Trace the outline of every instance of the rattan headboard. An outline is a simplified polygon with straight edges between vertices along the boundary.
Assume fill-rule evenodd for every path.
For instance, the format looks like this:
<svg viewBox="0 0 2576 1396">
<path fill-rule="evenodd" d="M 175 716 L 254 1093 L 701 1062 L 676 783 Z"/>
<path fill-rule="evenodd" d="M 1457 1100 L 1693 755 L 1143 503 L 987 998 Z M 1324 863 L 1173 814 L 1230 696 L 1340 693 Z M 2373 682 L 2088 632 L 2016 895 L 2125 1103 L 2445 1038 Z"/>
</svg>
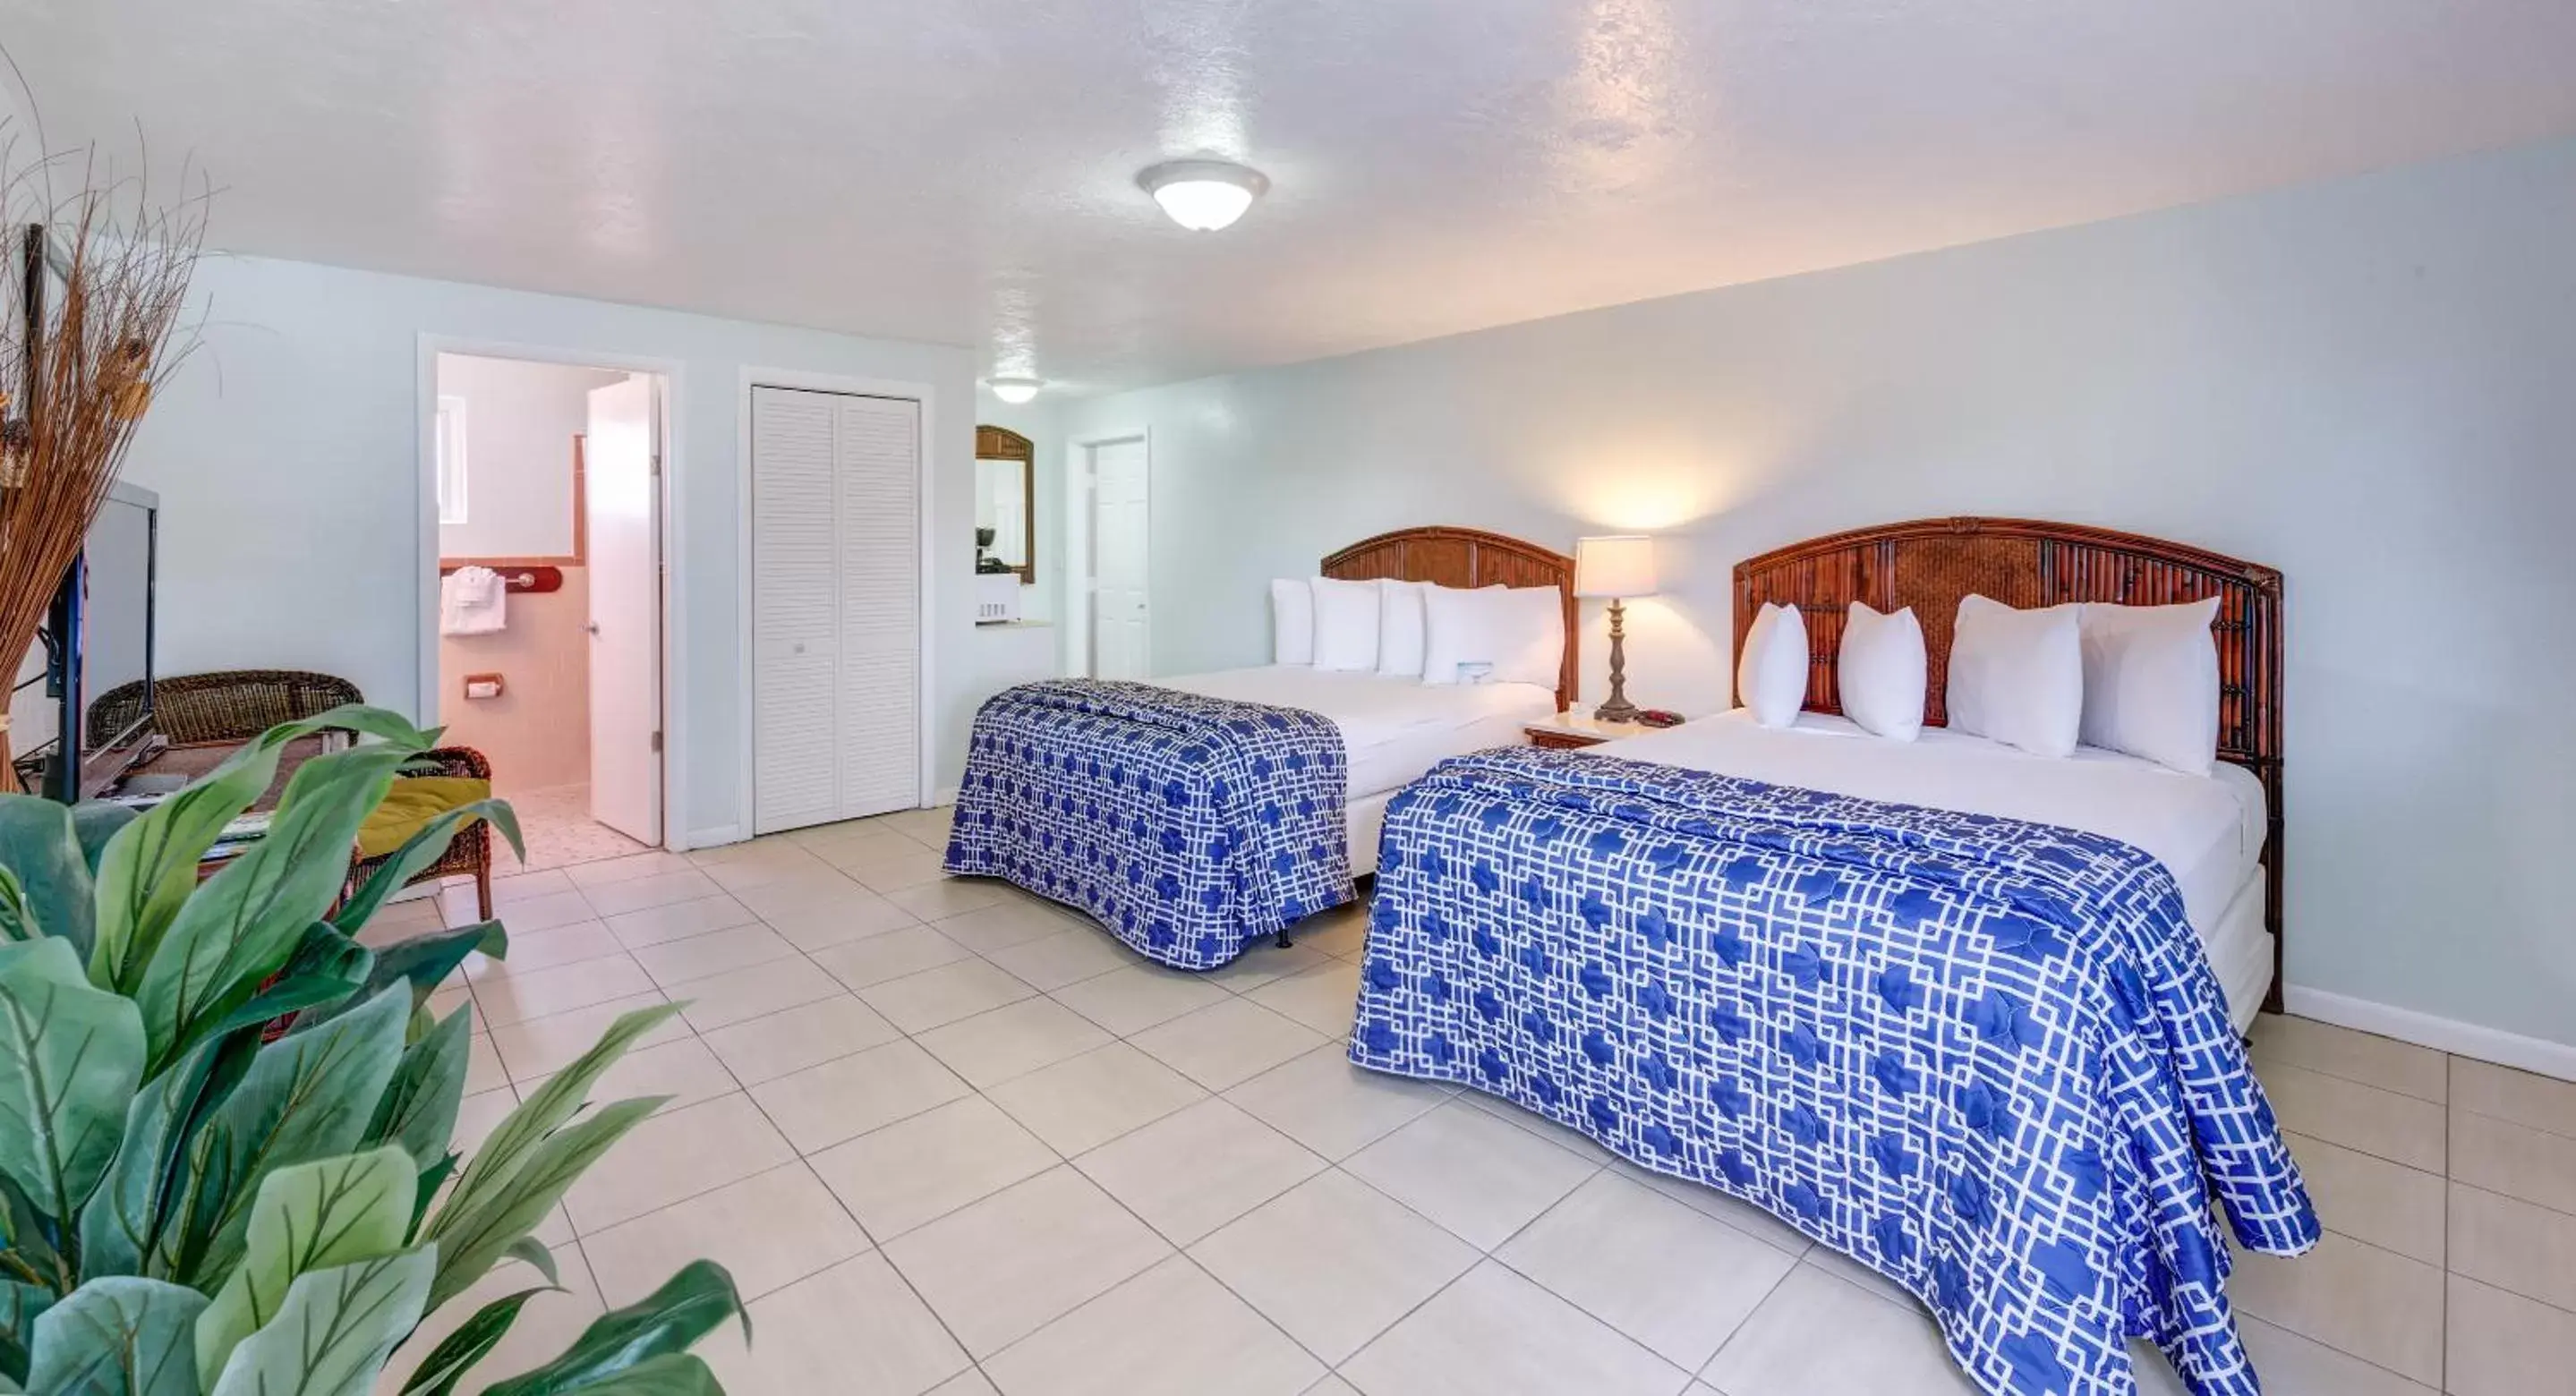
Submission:
<svg viewBox="0 0 2576 1396">
<path fill-rule="evenodd" d="M 1447 587 L 1472 588 L 1499 584 L 1518 587 L 1555 586 L 1561 591 L 1566 638 L 1556 694 L 1558 710 L 1569 710 L 1577 694 L 1579 628 L 1573 586 L 1573 559 L 1533 544 L 1494 533 L 1436 525 L 1383 533 L 1344 548 L 1322 559 L 1321 575 L 1342 580 L 1392 579 L 1431 582 Z"/>
<path fill-rule="evenodd" d="M 1858 600 L 1884 612 L 1912 605 L 1924 632 L 1928 663 L 1926 721 L 1941 725 L 1947 666 L 1957 605 L 1971 591 L 2020 608 L 2081 601 L 2152 605 L 2219 597 L 2213 628 L 2220 669 L 2219 759 L 2249 768 L 2263 781 L 2269 805 L 2267 922 L 2277 937 L 2282 929 L 2282 576 L 2278 571 L 2192 546 L 2098 528 L 2019 519 L 1955 517 L 1865 528 L 1802 542 L 1746 560 L 1734 568 L 1734 651 L 1738 660 L 1753 616 L 1766 601 L 1799 607 L 1812 649 L 1807 709 L 1839 713 L 1836 665 L 1848 605 Z M 2277 1009 L 2280 986 L 2277 959 L 2270 1007 Z"/>
</svg>

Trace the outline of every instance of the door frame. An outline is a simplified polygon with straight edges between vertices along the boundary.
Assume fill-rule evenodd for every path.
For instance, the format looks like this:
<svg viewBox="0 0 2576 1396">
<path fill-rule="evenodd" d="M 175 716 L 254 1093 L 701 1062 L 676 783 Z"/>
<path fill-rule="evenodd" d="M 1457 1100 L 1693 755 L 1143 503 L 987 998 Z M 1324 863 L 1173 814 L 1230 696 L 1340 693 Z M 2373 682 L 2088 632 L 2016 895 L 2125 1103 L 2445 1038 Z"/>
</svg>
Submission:
<svg viewBox="0 0 2576 1396">
<path fill-rule="evenodd" d="M 935 465 L 938 458 L 934 387 L 928 383 L 827 374 L 791 369 L 745 366 L 740 370 L 736 401 L 737 430 L 736 611 L 740 647 L 736 696 L 738 708 L 738 823 L 731 832 L 736 840 L 752 838 L 755 804 L 753 616 L 753 390 L 766 387 L 908 400 L 918 404 L 919 615 L 917 637 L 916 809 L 929 806 L 939 721 L 934 705 L 937 592 Z"/>
<path fill-rule="evenodd" d="M 442 695 L 438 642 L 439 536 L 436 496 L 437 359 L 444 353 L 653 374 L 659 378 L 659 433 L 662 451 L 656 546 L 660 570 L 658 707 L 663 738 L 660 789 L 663 847 L 678 852 L 694 846 L 680 813 L 688 808 L 685 774 L 689 726 L 685 687 L 676 677 L 688 671 L 692 638 L 676 599 L 682 592 L 686 529 L 681 483 L 685 477 L 683 360 L 500 340 L 423 333 L 418 336 L 416 406 L 418 684 L 415 699 L 415 723 L 434 723 Z"/>
<path fill-rule="evenodd" d="M 1135 443 L 1144 451 L 1148 515 L 1148 558 L 1149 598 L 1154 571 L 1151 564 L 1153 455 L 1150 426 L 1138 425 L 1130 429 L 1081 434 L 1067 444 L 1065 467 L 1065 583 L 1061 622 L 1064 632 L 1063 672 L 1073 677 L 1093 677 L 1092 624 L 1096 571 L 1090 546 L 1097 497 L 1092 454 L 1101 447 Z"/>
</svg>

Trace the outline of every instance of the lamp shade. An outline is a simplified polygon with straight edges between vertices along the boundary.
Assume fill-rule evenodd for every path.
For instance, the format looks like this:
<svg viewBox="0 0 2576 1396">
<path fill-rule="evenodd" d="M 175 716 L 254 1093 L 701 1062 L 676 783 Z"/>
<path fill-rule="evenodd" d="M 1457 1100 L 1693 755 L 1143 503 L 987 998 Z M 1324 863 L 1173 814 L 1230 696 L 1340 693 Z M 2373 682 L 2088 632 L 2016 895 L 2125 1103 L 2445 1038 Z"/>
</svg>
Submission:
<svg viewBox="0 0 2576 1396">
<path fill-rule="evenodd" d="M 1599 598 L 1632 598 L 1654 594 L 1657 588 L 1653 540 L 1645 535 L 1583 537 L 1578 540 L 1575 574 L 1575 588 L 1577 596 Z"/>
</svg>

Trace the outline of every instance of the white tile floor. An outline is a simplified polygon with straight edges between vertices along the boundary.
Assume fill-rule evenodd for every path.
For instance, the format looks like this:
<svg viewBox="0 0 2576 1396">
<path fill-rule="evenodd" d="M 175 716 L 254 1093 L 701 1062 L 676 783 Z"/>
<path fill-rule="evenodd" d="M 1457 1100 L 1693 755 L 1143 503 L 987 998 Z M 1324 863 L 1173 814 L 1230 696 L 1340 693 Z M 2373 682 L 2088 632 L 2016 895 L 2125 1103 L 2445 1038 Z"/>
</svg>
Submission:
<svg viewBox="0 0 2576 1396">
<path fill-rule="evenodd" d="M 922 811 L 681 857 L 656 853 L 515 877 L 497 885 L 514 952 L 441 993 L 480 1014 L 463 1133 L 471 1140 L 627 1007 L 677 998 L 691 1006 L 610 1076 L 607 1092 L 677 1097 L 577 1188 L 550 1227 L 570 1293 L 536 1299 L 483 1378 L 512 1374 L 553 1353 L 605 1306 L 631 1301 L 697 1254 L 725 1262 L 752 1303 L 757 1345 L 723 1334 L 702 1347 L 734 1393 L 1562 1393 L 1758 1396 L 1964 1392 L 1931 1325 L 1903 1294 L 1766 1217 L 1708 1190 L 1650 1176 L 1506 1105 L 1355 1070 L 1342 1057 L 1365 921 L 1345 912 L 1211 976 L 1150 966 L 1083 921 L 1003 887 L 941 879 L 935 864 L 945 813 Z M 2264 1019 L 2255 1056 L 2332 1234 L 2311 1258 L 2246 1258 L 2234 1284 L 2249 1344 L 2273 1396 L 2446 1391 L 2465 1396 L 2546 1396 L 2576 1387 L 2576 1088 L 2302 1020 Z M 379 936 L 433 914 L 416 903 L 392 911 Z M 2144 1389 L 2180 1390 L 2151 1358 Z"/>
<path fill-rule="evenodd" d="M 647 852 L 646 845 L 592 820 L 589 815 L 589 787 L 585 784 L 503 792 L 519 818 L 529 869 L 557 868 Z"/>
</svg>

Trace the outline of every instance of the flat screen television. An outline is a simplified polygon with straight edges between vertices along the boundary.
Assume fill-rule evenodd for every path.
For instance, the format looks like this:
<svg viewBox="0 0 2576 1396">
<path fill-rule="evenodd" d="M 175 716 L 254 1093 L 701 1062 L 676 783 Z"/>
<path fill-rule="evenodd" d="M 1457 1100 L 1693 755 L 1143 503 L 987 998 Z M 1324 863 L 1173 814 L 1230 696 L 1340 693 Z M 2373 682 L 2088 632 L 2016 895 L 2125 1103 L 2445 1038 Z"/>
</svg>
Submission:
<svg viewBox="0 0 2576 1396">
<path fill-rule="evenodd" d="M 11 703 L 11 733 L 22 778 L 30 789 L 68 803 L 94 797 L 121 778 L 152 742 L 158 496 L 151 490 L 116 484 L 87 533 L 82 553 L 65 575 L 37 644 L 21 660 Z"/>
</svg>

